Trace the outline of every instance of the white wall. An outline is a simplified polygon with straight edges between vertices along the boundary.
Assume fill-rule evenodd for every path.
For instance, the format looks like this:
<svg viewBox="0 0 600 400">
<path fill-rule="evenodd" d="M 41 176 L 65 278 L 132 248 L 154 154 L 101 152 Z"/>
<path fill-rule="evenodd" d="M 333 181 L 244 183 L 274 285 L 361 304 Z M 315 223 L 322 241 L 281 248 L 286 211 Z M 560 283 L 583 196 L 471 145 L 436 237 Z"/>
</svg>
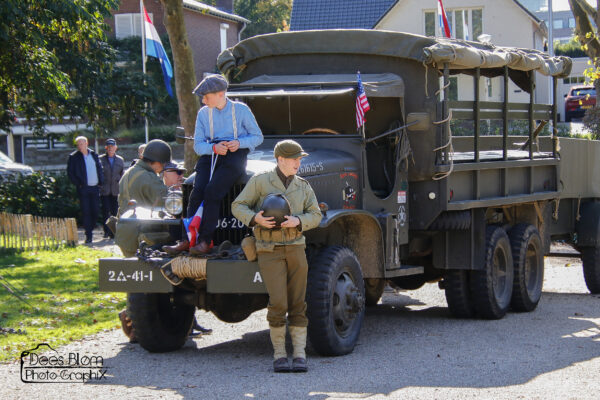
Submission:
<svg viewBox="0 0 600 400">
<path fill-rule="evenodd" d="M 447 11 L 454 9 L 469 9 L 478 8 L 482 9 L 482 32 L 492 36 L 491 42 L 495 45 L 501 46 L 543 49 L 543 37 L 533 19 L 512 0 L 445 0 L 444 5 Z M 437 0 L 400 0 L 376 26 L 375 29 L 406 32 L 425 35 L 425 11 L 437 11 Z M 480 96 L 481 100 L 501 101 L 503 94 L 503 78 L 492 79 L 492 97 L 487 96 L 485 77 L 480 84 L 481 91 Z M 549 89 L 548 78 L 536 73 L 536 102 L 547 103 L 549 99 L 548 93 Z M 459 89 L 458 97 L 462 100 L 468 100 L 473 99 L 473 85 L 472 78 L 467 76 L 460 76 L 458 85 Z M 511 82 L 509 89 L 509 98 L 511 102 L 529 102 L 529 95 Z"/>
</svg>

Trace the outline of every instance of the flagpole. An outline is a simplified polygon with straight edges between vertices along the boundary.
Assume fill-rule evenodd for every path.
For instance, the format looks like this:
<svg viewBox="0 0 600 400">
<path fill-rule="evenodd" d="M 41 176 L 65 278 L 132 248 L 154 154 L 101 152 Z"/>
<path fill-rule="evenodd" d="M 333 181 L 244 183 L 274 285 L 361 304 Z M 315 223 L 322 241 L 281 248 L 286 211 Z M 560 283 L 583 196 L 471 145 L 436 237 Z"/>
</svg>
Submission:
<svg viewBox="0 0 600 400">
<path fill-rule="evenodd" d="M 146 69 L 146 49 L 145 26 L 145 14 L 144 9 L 143 0 L 140 0 L 140 9 L 142 46 L 142 53 L 143 75 L 143 84 L 145 88 L 147 84 L 146 77 L 147 70 Z M 149 139 L 149 127 L 147 115 L 148 106 L 147 101 L 144 104 L 144 113 L 145 135 L 145 143 L 148 143 Z"/>
</svg>

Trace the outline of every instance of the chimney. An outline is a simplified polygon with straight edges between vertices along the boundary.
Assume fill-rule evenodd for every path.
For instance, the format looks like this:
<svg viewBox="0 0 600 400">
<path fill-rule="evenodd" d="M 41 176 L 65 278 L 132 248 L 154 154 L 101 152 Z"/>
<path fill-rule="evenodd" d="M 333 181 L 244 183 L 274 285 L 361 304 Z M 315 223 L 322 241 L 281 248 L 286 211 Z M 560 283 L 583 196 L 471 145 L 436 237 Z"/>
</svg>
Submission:
<svg viewBox="0 0 600 400">
<path fill-rule="evenodd" d="M 233 6 L 234 0 L 217 0 L 216 5 L 217 8 L 222 11 L 230 13 L 233 13 Z"/>
</svg>

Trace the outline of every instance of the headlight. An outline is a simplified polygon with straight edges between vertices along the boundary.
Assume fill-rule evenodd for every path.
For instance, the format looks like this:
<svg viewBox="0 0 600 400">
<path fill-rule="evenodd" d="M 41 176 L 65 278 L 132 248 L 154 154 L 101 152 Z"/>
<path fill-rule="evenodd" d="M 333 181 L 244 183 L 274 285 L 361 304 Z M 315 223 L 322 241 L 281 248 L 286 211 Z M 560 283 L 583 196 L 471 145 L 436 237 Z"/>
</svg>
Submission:
<svg viewBox="0 0 600 400">
<path fill-rule="evenodd" d="M 165 209 L 169 214 L 174 215 L 178 215 L 182 213 L 183 209 L 183 197 L 181 192 L 170 192 L 165 199 Z"/>
</svg>

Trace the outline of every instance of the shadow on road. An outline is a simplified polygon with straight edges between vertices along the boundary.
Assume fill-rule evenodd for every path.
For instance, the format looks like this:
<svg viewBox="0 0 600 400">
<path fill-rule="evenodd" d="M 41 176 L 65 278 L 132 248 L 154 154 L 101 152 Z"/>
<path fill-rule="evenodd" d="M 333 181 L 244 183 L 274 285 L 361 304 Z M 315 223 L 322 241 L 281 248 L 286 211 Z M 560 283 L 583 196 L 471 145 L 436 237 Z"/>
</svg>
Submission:
<svg viewBox="0 0 600 400">
<path fill-rule="evenodd" d="M 384 304 L 368 309 L 359 342 L 353 353 L 342 357 L 328 358 L 319 356 L 309 348 L 309 374 L 274 374 L 271 370 L 271 352 L 268 330 L 245 333 L 241 338 L 203 346 L 204 340 L 190 341 L 179 351 L 166 354 L 150 354 L 136 345 L 124 344 L 116 357 L 105 360 L 105 365 L 111 365 L 110 376 L 105 384 L 129 387 L 142 386 L 156 388 L 156 396 L 177 394 L 187 398 L 327 398 L 336 393 L 350 394 L 354 397 L 365 397 L 371 394 L 388 394 L 406 387 L 439 387 L 480 388 L 510 386 L 525 383 L 543 374 L 600 356 L 600 298 L 591 295 L 546 293 L 537 310 L 531 313 L 511 313 L 501 320 L 493 321 L 451 319 L 445 307 L 428 307 L 403 295 L 387 296 Z M 217 335 L 231 325 L 224 324 L 212 334 Z"/>
</svg>

